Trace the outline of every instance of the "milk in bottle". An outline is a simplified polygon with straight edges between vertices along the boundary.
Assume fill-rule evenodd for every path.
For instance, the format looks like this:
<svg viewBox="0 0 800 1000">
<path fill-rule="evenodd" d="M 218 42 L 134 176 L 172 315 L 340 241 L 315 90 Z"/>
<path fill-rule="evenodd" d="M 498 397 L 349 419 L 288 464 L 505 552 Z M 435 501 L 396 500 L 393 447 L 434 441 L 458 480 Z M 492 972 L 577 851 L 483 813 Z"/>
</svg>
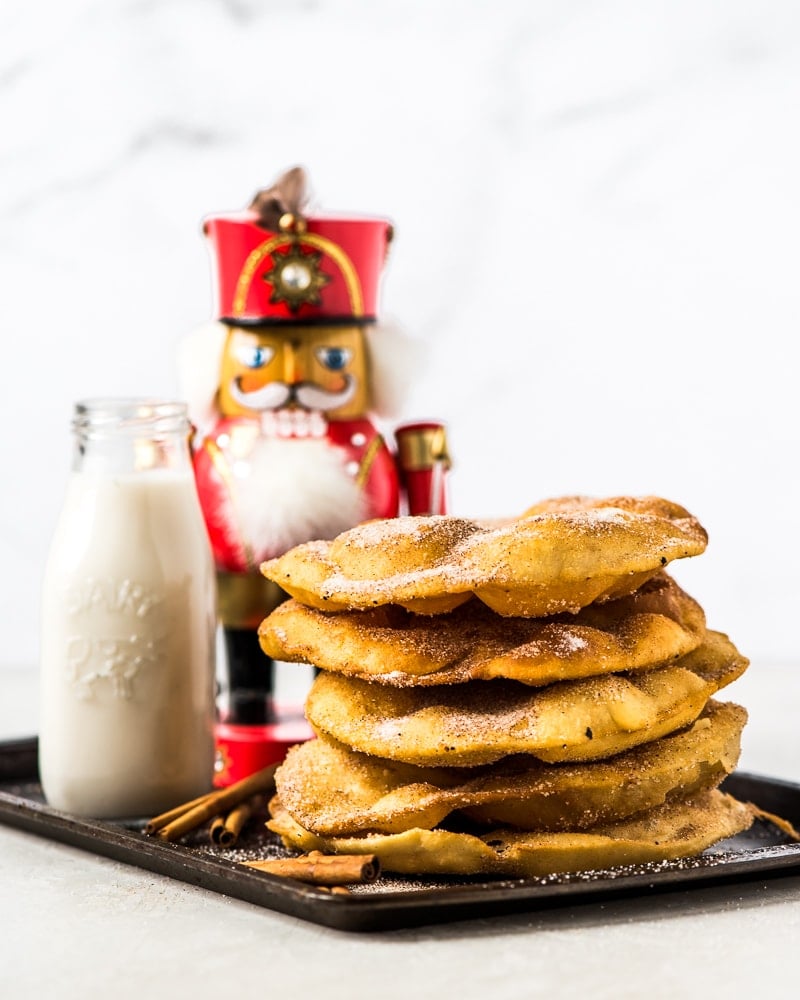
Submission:
<svg viewBox="0 0 800 1000">
<path fill-rule="evenodd" d="M 74 814 L 97 817 L 149 816 L 210 790 L 213 768 L 215 585 L 213 563 L 196 492 L 189 451 L 190 428 L 184 404 L 142 400 L 98 400 L 77 404 L 73 428 L 76 447 L 73 469 L 45 571 L 42 606 L 40 773 L 45 797 L 51 806 Z"/>
</svg>

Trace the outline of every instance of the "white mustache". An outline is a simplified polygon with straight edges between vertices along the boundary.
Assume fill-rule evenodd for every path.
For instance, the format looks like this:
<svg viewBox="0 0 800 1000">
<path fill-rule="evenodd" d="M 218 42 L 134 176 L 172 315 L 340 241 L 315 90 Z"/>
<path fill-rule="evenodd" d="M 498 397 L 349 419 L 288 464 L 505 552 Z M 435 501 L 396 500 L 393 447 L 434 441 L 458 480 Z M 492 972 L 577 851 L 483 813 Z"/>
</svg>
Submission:
<svg viewBox="0 0 800 1000">
<path fill-rule="evenodd" d="M 238 379 L 232 381 L 230 388 L 231 395 L 236 402 L 249 409 L 258 410 L 274 409 L 279 408 L 288 401 L 292 391 L 288 385 L 278 382 L 269 383 L 258 389 L 250 392 L 245 392 L 240 388 Z"/>
<path fill-rule="evenodd" d="M 297 385 L 291 385 L 281 382 L 272 382 L 254 391 L 246 392 L 241 389 L 238 380 L 233 380 L 230 389 L 231 395 L 236 402 L 251 410 L 264 410 L 279 409 L 285 406 L 288 402 L 293 401 L 306 409 L 323 411 L 338 408 L 351 400 L 355 392 L 356 382 L 353 376 L 346 375 L 344 388 L 337 392 L 330 392 L 312 383 L 301 383 Z"/>
<path fill-rule="evenodd" d="M 330 392 L 312 383 L 302 383 L 296 387 L 294 394 L 300 405 L 308 409 L 318 410 L 322 411 L 337 408 L 349 402 L 355 393 L 356 381 L 353 376 L 346 375 L 344 388 L 338 392 Z"/>
</svg>

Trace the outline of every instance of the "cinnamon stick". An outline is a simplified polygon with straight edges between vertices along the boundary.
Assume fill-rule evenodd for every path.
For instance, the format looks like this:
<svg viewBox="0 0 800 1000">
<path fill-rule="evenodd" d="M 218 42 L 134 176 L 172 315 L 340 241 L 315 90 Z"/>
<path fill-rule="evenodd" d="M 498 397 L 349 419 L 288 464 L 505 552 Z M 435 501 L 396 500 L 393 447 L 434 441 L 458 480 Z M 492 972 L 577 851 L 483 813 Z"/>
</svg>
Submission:
<svg viewBox="0 0 800 1000">
<path fill-rule="evenodd" d="M 225 824 L 225 818 L 221 816 L 217 816 L 213 820 L 209 828 L 209 837 L 213 844 L 218 845 L 220 844 L 220 840 Z"/>
<path fill-rule="evenodd" d="M 177 806 L 164 813 L 149 820 L 145 826 L 145 833 L 152 835 L 177 818 L 181 816 L 191 809 L 206 801 L 213 793 L 207 793 L 190 801 Z"/>
<path fill-rule="evenodd" d="M 324 855 L 317 851 L 309 854 L 291 858 L 272 859 L 243 862 L 246 866 L 267 873 L 295 879 L 308 883 L 325 886 L 339 886 L 347 884 L 375 882 L 380 872 L 380 864 L 377 855 Z"/>
<path fill-rule="evenodd" d="M 274 774 L 279 764 L 275 763 L 225 788 L 212 792 L 201 801 L 194 803 L 186 803 L 179 815 L 157 830 L 157 836 L 163 840 L 174 841 L 209 820 L 234 808 L 255 794 L 269 792 L 274 786 Z"/>
<path fill-rule="evenodd" d="M 261 794 L 252 797 L 234 808 L 225 818 L 217 835 L 217 843 L 223 847 L 230 847 L 235 845 L 242 829 L 251 816 L 263 806 L 265 796 Z"/>
</svg>

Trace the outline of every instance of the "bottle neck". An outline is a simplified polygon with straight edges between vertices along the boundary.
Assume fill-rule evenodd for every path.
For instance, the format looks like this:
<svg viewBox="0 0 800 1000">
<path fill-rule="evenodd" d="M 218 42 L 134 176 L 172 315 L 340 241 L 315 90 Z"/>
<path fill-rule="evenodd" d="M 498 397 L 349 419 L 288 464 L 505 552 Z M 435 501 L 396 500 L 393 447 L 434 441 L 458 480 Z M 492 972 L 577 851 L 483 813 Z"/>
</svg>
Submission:
<svg viewBox="0 0 800 1000">
<path fill-rule="evenodd" d="M 73 422 L 75 445 L 72 471 L 102 474 L 145 474 L 159 470 L 169 470 L 187 472 L 191 469 L 190 444 L 191 427 L 185 403 L 145 399 L 84 400 L 76 405 Z"/>
</svg>

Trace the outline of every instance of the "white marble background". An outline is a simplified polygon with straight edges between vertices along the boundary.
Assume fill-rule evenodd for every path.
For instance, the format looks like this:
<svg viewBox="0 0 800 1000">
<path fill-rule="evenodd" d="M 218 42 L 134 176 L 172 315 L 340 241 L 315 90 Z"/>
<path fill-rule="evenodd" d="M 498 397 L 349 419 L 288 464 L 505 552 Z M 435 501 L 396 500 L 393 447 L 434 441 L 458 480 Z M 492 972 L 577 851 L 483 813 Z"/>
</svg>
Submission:
<svg viewBox="0 0 800 1000">
<path fill-rule="evenodd" d="M 455 512 L 489 516 L 516 512 L 542 496 L 564 493 L 658 493 L 684 503 L 704 521 L 712 539 L 706 555 L 676 568 L 676 577 L 705 605 L 711 624 L 728 632 L 755 661 L 795 659 L 800 611 L 797 381 L 800 61 L 800 7 L 791 0 L 597 0 L 458 0 L 258 2 L 254 0 L 7 0 L 0 9 L 0 319 L 2 331 L 3 488 L 0 492 L 0 598 L 4 625 L 0 664 L 36 664 L 39 642 L 38 594 L 42 568 L 69 465 L 71 403 L 87 395 L 174 394 L 176 341 L 211 315 L 211 287 L 200 222 L 207 213 L 238 208 L 287 166 L 305 164 L 321 208 L 390 215 L 398 234 L 384 286 L 384 310 L 426 345 L 428 366 L 413 383 L 404 416 L 446 418 L 457 467 L 452 483 Z"/>
</svg>

